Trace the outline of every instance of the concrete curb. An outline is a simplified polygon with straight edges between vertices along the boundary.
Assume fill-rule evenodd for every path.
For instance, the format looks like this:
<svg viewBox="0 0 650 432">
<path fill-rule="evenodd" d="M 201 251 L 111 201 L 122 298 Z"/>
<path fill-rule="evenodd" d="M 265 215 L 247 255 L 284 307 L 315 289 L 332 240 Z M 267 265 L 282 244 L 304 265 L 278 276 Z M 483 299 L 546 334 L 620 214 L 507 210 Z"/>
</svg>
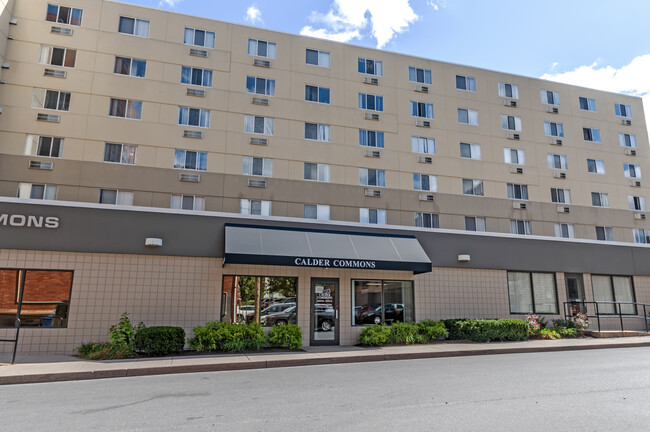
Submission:
<svg viewBox="0 0 650 432">
<path fill-rule="evenodd" d="M 646 342 L 636 342 L 609 344 L 546 346 L 522 347 L 524 346 L 490 348 L 482 346 L 476 349 L 440 351 L 425 351 L 393 353 L 371 353 L 347 356 L 328 355 L 320 352 L 320 357 L 299 359 L 294 358 L 284 360 L 280 359 L 266 360 L 256 358 L 249 361 L 237 361 L 233 362 L 143 367 L 127 367 L 105 370 L 93 370 L 68 372 L 14 375 L 12 376 L 0 376 L 0 385 L 55 382 L 100 379 L 187 373 L 228 371 L 303 366 L 337 364 L 418 359 L 525 353 L 553 352 L 562 351 L 607 349 L 641 347 L 650 347 L 650 340 Z"/>
</svg>

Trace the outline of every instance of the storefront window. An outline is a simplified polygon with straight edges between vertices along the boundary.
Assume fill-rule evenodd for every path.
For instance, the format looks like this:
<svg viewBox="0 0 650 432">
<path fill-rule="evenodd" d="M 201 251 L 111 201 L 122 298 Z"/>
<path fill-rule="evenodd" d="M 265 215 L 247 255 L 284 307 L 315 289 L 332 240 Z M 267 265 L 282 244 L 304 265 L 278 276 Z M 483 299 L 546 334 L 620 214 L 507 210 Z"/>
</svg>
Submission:
<svg viewBox="0 0 650 432">
<path fill-rule="evenodd" d="M 297 278 L 285 277 L 232 276 L 231 276 L 224 276 L 221 304 L 221 321 L 236 323 L 258 322 L 265 326 L 288 324 L 297 324 L 297 290 L 298 282 Z"/>
<path fill-rule="evenodd" d="M 0 269 L 0 327 L 16 327 L 16 316 L 19 310 L 21 327 L 53 327 L 62 328 L 67 327 L 69 303 L 73 276 L 73 271 Z"/>
<path fill-rule="evenodd" d="M 525 314 L 529 313 L 546 314 L 558 314 L 557 301 L 557 297 L 554 273 L 508 272 L 508 286 L 510 306 L 510 313 L 515 314 Z"/>
<path fill-rule="evenodd" d="M 595 302 L 616 302 L 635 303 L 635 295 L 631 277 L 627 276 L 615 276 L 591 275 L 594 298 Z M 614 304 L 602 303 L 598 305 L 598 312 L 602 314 L 614 314 L 619 312 L 618 305 Z M 621 314 L 637 314 L 636 305 L 632 304 L 620 304 Z"/>
<path fill-rule="evenodd" d="M 409 281 L 357 280 L 352 281 L 352 325 L 376 324 L 398 322 L 414 322 L 414 315 L 413 283 Z"/>
</svg>

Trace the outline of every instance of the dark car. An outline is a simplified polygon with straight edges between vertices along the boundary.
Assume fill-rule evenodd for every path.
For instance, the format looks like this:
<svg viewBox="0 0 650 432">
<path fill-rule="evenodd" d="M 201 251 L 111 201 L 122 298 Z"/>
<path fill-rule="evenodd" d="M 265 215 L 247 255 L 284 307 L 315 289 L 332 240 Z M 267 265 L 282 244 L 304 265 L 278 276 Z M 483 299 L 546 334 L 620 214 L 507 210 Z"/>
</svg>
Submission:
<svg viewBox="0 0 650 432">
<path fill-rule="evenodd" d="M 265 326 L 280 325 L 292 324 L 296 324 L 297 320 L 297 309 L 295 305 L 287 308 L 282 311 L 270 313 L 260 318 L 261 324 Z"/>
<path fill-rule="evenodd" d="M 404 304 L 386 304 L 384 314 L 385 322 L 388 323 L 396 321 L 400 322 L 404 322 Z M 363 324 L 381 324 L 382 306 L 379 306 L 373 309 L 369 308 L 360 313 L 359 321 Z"/>
<path fill-rule="evenodd" d="M 332 331 L 335 321 L 335 312 L 334 308 L 330 305 L 322 304 L 315 304 L 315 314 L 317 319 L 316 330 L 319 329 L 323 331 Z"/>
<path fill-rule="evenodd" d="M 295 303 L 276 303 L 269 306 L 260 311 L 260 322 L 262 322 L 262 318 L 267 315 L 282 312 L 287 309 L 295 305 Z M 254 320 L 255 316 L 256 315 L 252 314 L 246 317 L 249 322 Z"/>
</svg>

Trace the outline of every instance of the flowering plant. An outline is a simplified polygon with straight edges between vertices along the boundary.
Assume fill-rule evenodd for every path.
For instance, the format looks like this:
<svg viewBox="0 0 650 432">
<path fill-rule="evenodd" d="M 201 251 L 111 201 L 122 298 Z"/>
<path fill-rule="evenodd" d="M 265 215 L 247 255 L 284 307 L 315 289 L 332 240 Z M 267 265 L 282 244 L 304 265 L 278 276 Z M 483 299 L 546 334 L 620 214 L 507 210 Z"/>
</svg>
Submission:
<svg viewBox="0 0 650 432">
<path fill-rule="evenodd" d="M 576 326 L 579 330 L 583 330 L 589 327 L 590 323 L 586 314 L 582 313 L 577 313 L 576 315 L 572 317 L 572 321 L 576 324 Z"/>
<path fill-rule="evenodd" d="M 538 316 L 531 314 L 526 317 L 526 320 L 528 324 L 529 328 L 528 330 L 531 335 L 539 334 L 541 327 L 539 316 Z"/>
</svg>

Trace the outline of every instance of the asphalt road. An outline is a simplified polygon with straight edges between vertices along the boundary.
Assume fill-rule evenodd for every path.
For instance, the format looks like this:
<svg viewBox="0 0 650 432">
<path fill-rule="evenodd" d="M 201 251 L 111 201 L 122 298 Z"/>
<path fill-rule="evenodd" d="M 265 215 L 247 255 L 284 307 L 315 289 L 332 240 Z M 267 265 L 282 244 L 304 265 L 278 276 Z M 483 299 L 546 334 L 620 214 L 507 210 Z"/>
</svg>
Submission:
<svg viewBox="0 0 650 432">
<path fill-rule="evenodd" d="M 317 431 L 558 431 L 647 431 L 650 427 L 650 347 L 563 352 L 501 355 L 397 361 L 142 377 L 56 383 L 0 386 L 0 430 L 6 431 Z"/>
</svg>

